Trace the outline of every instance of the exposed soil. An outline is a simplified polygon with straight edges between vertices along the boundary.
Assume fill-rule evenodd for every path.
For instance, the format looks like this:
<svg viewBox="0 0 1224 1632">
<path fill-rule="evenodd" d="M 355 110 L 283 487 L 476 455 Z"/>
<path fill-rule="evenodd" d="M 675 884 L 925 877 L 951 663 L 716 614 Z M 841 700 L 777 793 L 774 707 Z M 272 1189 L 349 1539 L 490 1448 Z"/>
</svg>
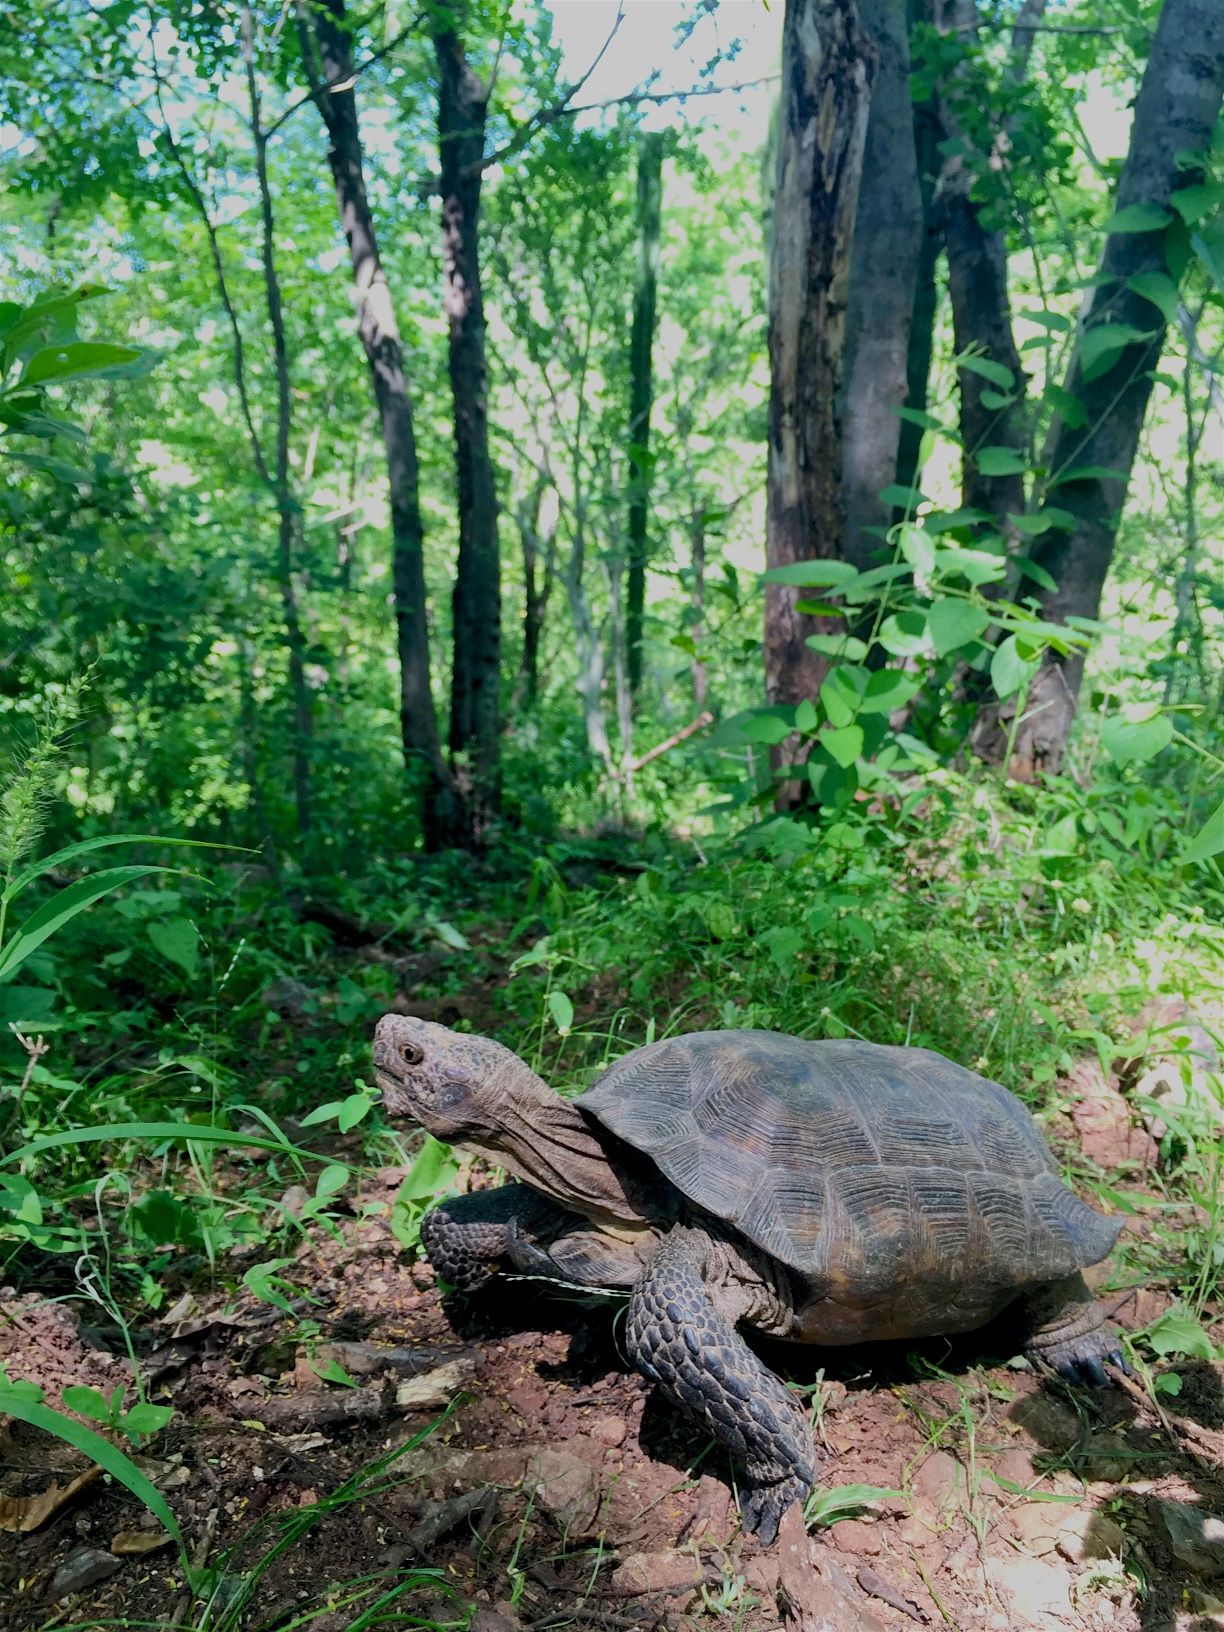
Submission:
<svg viewBox="0 0 1224 1632">
<path fill-rule="evenodd" d="M 199 1291 L 140 1336 L 152 1396 L 175 1405 L 174 1421 L 137 1460 L 173 1506 L 196 1564 L 215 1570 L 211 1620 L 185 1594 L 175 1552 L 147 1514 L 119 1485 L 95 1477 L 29 1531 L 0 1539 L 0 1624 L 4 1631 L 115 1619 L 276 1632 L 342 1632 L 367 1625 L 464 1625 L 478 1608 L 477 1632 L 569 1625 L 845 1632 L 926 1625 L 1003 1632 L 1072 1628 L 1118 1632 L 1196 1632 L 1224 1621 L 1224 1374 L 1206 1363 L 1182 1363 L 1183 1391 L 1158 1414 L 1135 1384 L 1095 1394 L 1051 1384 L 1000 1362 L 1016 1346 L 1005 1324 L 960 1341 L 824 1352 L 762 1347 L 770 1363 L 799 1383 L 824 1385 L 815 1420 L 825 1486 L 870 1485 L 897 1492 L 807 1538 L 794 1517 L 770 1550 L 739 1534 L 729 1458 L 652 1396 L 619 1354 L 617 1304 L 551 1295 L 521 1280 L 444 1308 L 426 1266 L 407 1262 L 382 1217 L 350 1218 L 337 1241 L 318 1231 L 286 1275 L 313 1300 L 298 1317 L 318 1322 L 318 1337 L 301 1346 L 297 1320 Z M 115 1333 L 79 1327 L 65 1305 L 0 1293 L 0 1359 L 56 1399 L 66 1381 L 109 1389 L 130 1374 Z M 86 1462 L 33 1428 L 0 1425 L 0 1494 L 19 1499 L 68 1483 Z M 1140 1292 L 1118 1311 L 1123 1325 L 1152 1320 L 1160 1303 Z M 370 1174 L 365 1200 L 388 1200 L 396 1173 Z M 319 1378 L 339 1365 L 354 1386 Z"/>
</svg>

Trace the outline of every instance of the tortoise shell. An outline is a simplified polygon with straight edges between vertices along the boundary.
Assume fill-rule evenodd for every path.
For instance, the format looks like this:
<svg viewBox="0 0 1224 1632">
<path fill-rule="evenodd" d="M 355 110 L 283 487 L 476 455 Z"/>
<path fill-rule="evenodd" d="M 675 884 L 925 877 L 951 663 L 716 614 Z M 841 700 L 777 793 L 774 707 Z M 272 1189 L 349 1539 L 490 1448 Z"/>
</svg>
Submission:
<svg viewBox="0 0 1224 1632">
<path fill-rule="evenodd" d="M 577 1102 L 581 1109 L 652 1161 L 685 1197 L 794 1270 L 815 1280 L 849 1279 L 862 1289 L 951 1280 L 1019 1287 L 1057 1279 L 1106 1257 L 1122 1225 L 1098 1214 L 1065 1188 L 1030 1111 L 1003 1087 L 924 1049 L 835 1040 L 809 1041 L 760 1030 L 697 1033 L 649 1044 L 618 1061 Z"/>
</svg>

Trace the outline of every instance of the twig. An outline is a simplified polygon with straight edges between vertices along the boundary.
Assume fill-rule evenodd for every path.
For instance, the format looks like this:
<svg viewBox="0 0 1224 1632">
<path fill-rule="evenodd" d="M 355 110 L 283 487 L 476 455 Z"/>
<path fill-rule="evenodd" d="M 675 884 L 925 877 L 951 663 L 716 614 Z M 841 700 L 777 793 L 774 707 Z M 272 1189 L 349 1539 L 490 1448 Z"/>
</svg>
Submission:
<svg viewBox="0 0 1224 1632">
<path fill-rule="evenodd" d="M 204 1528 L 191 1558 L 191 1573 L 194 1578 L 202 1571 L 212 1547 L 219 1520 L 220 1507 L 214 1507 L 209 1511 Z M 181 1625 L 189 1612 L 195 1593 L 191 1580 L 177 1600 L 169 1620 L 170 1627 Z"/>
<path fill-rule="evenodd" d="M 660 757 L 714 721 L 714 716 L 711 711 L 705 710 L 686 726 L 674 733 L 669 737 L 623 767 L 623 771 L 631 774 L 639 771 L 654 760 Z"/>
</svg>

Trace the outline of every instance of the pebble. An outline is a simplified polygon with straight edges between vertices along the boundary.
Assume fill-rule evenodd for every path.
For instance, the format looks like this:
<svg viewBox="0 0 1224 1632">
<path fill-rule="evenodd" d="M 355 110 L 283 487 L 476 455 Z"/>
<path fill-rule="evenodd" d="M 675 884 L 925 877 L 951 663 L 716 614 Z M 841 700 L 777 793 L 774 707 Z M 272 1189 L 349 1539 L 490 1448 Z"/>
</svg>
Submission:
<svg viewBox="0 0 1224 1632">
<path fill-rule="evenodd" d="M 841 1551 L 866 1556 L 877 1556 L 883 1548 L 878 1526 L 856 1519 L 847 1519 L 830 1526 L 829 1537 L 834 1546 Z"/>
<path fill-rule="evenodd" d="M 669 1549 L 661 1552 L 632 1554 L 623 1559 L 612 1573 L 608 1589 L 613 1596 L 634 1597 L 654 1593 L 674 1593 L 693 1588 L 693 1583 L 700 1580 L 704 1573 L 701 1565 L 692 1552 Z"/>
<path fill-rule="evenodd" d="M 1189 1503 L 1166 1499 L 1157 1504 L 1175 1554 L 1182 1563 L 1196 1574 L 1212 1578 L 1224 1575 L 1224 1520 Z"/>
<path fill-rule="evenodd" d="M 586 1431 L 590 1436 L 601 1444 L 609 1448 L 619 1447 L 625 1441 L 627 1429 L 623 1418 L 612 1416 L 595 1417 L 585 1425 Z"/>
<path fill-rule="evenodd" d="M 109 1552 L 96 1548 L 82 1547 L 70 1553 L 54 1574 L 49 1592 L 52 1601 L 57 1602 L 88 1589 L 113 1576 L 122 1566 L 121 1560 Z"/>
</svg>

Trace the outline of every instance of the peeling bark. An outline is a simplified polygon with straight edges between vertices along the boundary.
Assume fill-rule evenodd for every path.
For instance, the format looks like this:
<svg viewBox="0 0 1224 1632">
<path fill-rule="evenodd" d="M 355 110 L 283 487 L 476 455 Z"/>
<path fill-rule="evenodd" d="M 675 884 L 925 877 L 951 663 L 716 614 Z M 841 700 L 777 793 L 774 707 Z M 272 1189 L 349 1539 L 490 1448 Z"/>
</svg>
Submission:
<svg viewBox="0 0 1224 1632">
<path fill-rule="evenodd" d="M 892 520 L 891 506 L 880 499 L 880 492 L 895 482 L 902 422 L 895 411 L 907 398 L 907 362 L 923 232 L 923 216 L 918 177 L 913 106 L 909 90 L 908 27 L 905 0 L 860 0 L 863 22 L 879 52 L 879 66 L 873 82 L 853 246 L 845 340 L 843 438 L 843 488 L 845 507 L 844 557 L 860 568 L 870 565 Z"/>
<path fill-rule="evenodd" d="M 876 51 L 860 23 L 856 0 L 787 0 L 784 24 L 781 106 L 771 265 L 769 344 L 771 371 L 768 466 L 767 559 L 770 568 L 840 555 L 844 533 L 841 433 L 838 410 L 852 240 Z M 772 703 L 792 704 L 816 694 L 828 668 L 828 660 L 807 646 L 806 638 L 831 624 L 795 610 L 802 593 L 789 586 L 770 584 L 766 592 L 764 653 L 767 694 Z"/>
</svg>

